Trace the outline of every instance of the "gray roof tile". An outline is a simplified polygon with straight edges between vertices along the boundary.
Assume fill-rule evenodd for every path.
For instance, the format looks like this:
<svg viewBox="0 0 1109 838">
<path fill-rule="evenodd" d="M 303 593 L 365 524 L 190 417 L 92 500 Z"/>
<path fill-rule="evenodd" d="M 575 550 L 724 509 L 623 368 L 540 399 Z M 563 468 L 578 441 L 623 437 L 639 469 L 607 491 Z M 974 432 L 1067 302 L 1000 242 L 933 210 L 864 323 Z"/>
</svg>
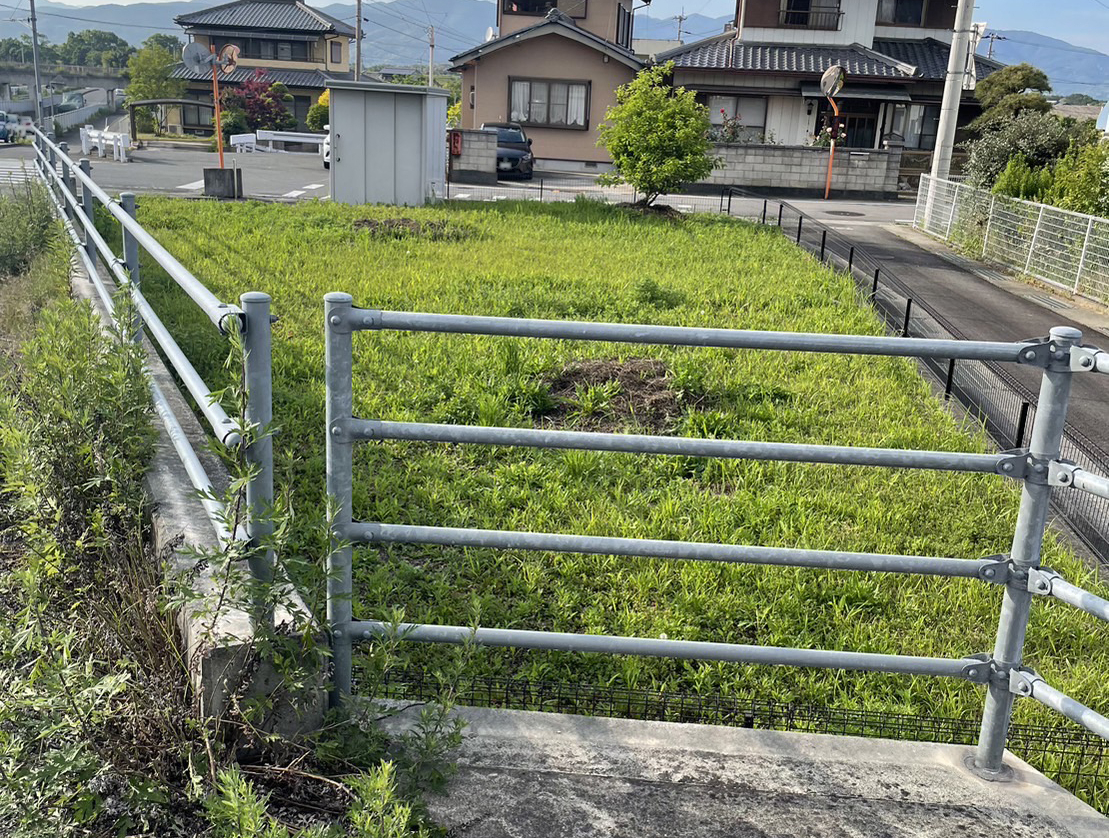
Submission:
<svg viewBox="0 0 1109 838">
<path fill-rule="evenodd" d="M 820 74 L 834 64 L 842 65 L 850 77 L 902 79 L 912 78 L 911 70 L 894 58 L 876 54 L 859 46 L 819 46 L 751 43 L 718 36 L 658 55 L 660 61 L 673 60 L 678 68 L 785 73 Z"/>
<path fill-rule="evenodd" d="M 176 17 L 175 22 L 184 27 L 254 28 L 268 30 L 329 33 L 354 36 L 355 30 L 347 24 L 308 6 L 299 0 L 240 0 Z"/>
<path fill-rule="evenodd" d="M 267 69 L 264 77 L 266 81 L 284 84 L 289 87 L 324 89 L 329 78 L 343 79 L 352 77 L 349 73 L 326 73 L 316 70 L 295 70 Z M 258 68 L 238 66 L 232 73 L 220 76 L 220 84 L 239 84 L 253 79 Z M 171 73 L 171 78 L 193 81 L 211 81 L 211 75 L 207 73 L 194 73 L 185 68 L 183 64 L 178 64 Z"/>
<path fill-rule="evenodd" d="M 878 52 L 917 67 L 921 78 L 931 80 L 943 80 L 946 76 L 947 67 L 950 53 L 950 45 L 936 39 L 928 38 L 919 40 L 875 39 L 873 49 Z M 982 79 L 1005 66 L 997 61 L 975 55 L 976 79 Z"/>
</svg>

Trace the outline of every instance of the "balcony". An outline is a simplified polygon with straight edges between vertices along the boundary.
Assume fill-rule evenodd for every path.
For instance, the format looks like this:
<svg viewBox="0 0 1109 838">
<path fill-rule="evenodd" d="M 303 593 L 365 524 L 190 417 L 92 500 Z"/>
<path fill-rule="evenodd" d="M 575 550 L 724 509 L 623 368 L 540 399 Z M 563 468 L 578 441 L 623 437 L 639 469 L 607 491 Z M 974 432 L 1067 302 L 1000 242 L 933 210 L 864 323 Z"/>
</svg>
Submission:
<svg viewBox="0 0 1109 838">
<path fill-rule="evenodd" d="M 781 27 L 829 31 L 837 31 L 841 28 L 842 20 L 844 13 L 840 9 L 824 9 L 798 10 L 787 9 L 780 12 L 779 24 Z"/>
</svg>

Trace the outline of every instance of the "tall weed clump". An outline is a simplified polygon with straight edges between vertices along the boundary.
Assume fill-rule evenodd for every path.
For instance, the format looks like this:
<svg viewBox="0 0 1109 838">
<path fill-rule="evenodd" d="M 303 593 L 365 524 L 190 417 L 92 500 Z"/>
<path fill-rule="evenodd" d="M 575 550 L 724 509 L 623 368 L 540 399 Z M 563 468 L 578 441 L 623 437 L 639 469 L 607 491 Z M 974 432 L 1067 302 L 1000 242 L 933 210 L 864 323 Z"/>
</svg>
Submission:
<svg viewBox="0 0 1109 838">
<path fill-rule="evenodd" d="M 30 182 L 20 188 L 15 198 L 0 199 L 0 281 L 27 271 L 36 256 L 56 242 L 60 234 L 49 195 L 41 184 Z"/>
</svg>

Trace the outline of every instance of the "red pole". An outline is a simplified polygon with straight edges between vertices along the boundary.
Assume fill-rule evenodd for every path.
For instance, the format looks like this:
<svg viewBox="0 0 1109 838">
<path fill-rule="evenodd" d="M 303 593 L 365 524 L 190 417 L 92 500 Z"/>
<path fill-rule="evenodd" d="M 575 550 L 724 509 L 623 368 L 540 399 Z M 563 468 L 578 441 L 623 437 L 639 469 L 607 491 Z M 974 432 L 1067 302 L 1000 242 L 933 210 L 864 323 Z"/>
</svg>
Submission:
<svg viewBox="0 0 1109 838">
<path fill-rule="evenodd" d="M 219 168 L 224 169 L 224 149 L 221 125 L 221 112 L 219 98 L 218 74 L 219 70 L 218 64 L 213 63 L 212 68 L 215 125 L 219 158 Z M 215 46 L 210 46 L 211 52 L 215 55 Z"/>
<path fill-rule="evenodd" d="M 830 143 L 830 153 L 826 181 L 825 200 L 829 200 L 833 168 L 834 156 L 836 144 L 836 137 L 839 127 L 839 113 L 838 106 L 833 98 L 828 97 L 828 100 L 832 106 L 835 118 L 832 128 L 832 135 Z"/>
</svg>

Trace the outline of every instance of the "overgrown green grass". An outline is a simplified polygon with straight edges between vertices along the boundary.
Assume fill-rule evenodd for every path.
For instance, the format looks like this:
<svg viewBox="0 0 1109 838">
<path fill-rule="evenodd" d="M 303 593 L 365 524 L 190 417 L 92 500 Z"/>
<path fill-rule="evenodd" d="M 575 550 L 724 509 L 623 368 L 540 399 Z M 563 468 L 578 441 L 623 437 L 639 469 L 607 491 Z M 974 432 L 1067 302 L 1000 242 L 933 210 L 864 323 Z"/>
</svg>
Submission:
<svg viewBox="0 0 1109 838">
<path fill-rule="evenodd" d="M 294 495 L 298 548 L 324 559 L 323 293 L 350 291 L 359 306 L 402 310 L 863 334 L 881 334 L 878 318 L 856 303 L 850 278 L 821 267 L 774 232 L 717 217 L 645 218 L 603 205 L 498 204 L 426 209 L 201 203 L 147 198 L 140 209 L 142 222 L 223 299 L 259 289 L 274 297 L 278 469 Z M 976 558 L 1008 551 L 1019 499 L 1016 485 L 991 476 L 623 455 L 370 442 L 356 449 L 355 516 L 362 520 L 679 539 Z M 974 451 L 987 450 L 984 434 L 961 429 L 907 360 L 369 332 L 355 337 L 355 413 L 366 418 L 529 426 L 612 427 L 695 436 Z M 409 620 L 647 636 L 957 657 L 991 650 L 1002 590 L 975 582 L 583 556 L 406 546 L 356 550 L 356 618 L 380 618 L 401 607 Z M 956 681 L 614 657 L 484 650 L 474 658 L 474 673 L 819 702 L 841 707 L 965 716 L 981 711 L 981 689 Z M 1104 628 L 1058 603 L 1036 602 L 1027 656 L 1053 684 L 1098 707 L 1109 656 Z M 575 360 L 661 360 L 672 407 L 667 418 L 619 413 L 620 387 L 585 383 L 560 402 L 551 389 Z M 189 303 L 148 265 L 143 280 L 151 300 L 210 381 L 220 381 L 223 346 Z M 1089 588 L 1098 585 L 1071 552 L 1049 536 L 1044 562 Z M 401 218 L 424 224 L 420 233 L 356 220 Z M 1025 701 L 1018 718 L 1042 717 Z M 424 662 L 450 651 L 422 649 Z"/>
</svg>

